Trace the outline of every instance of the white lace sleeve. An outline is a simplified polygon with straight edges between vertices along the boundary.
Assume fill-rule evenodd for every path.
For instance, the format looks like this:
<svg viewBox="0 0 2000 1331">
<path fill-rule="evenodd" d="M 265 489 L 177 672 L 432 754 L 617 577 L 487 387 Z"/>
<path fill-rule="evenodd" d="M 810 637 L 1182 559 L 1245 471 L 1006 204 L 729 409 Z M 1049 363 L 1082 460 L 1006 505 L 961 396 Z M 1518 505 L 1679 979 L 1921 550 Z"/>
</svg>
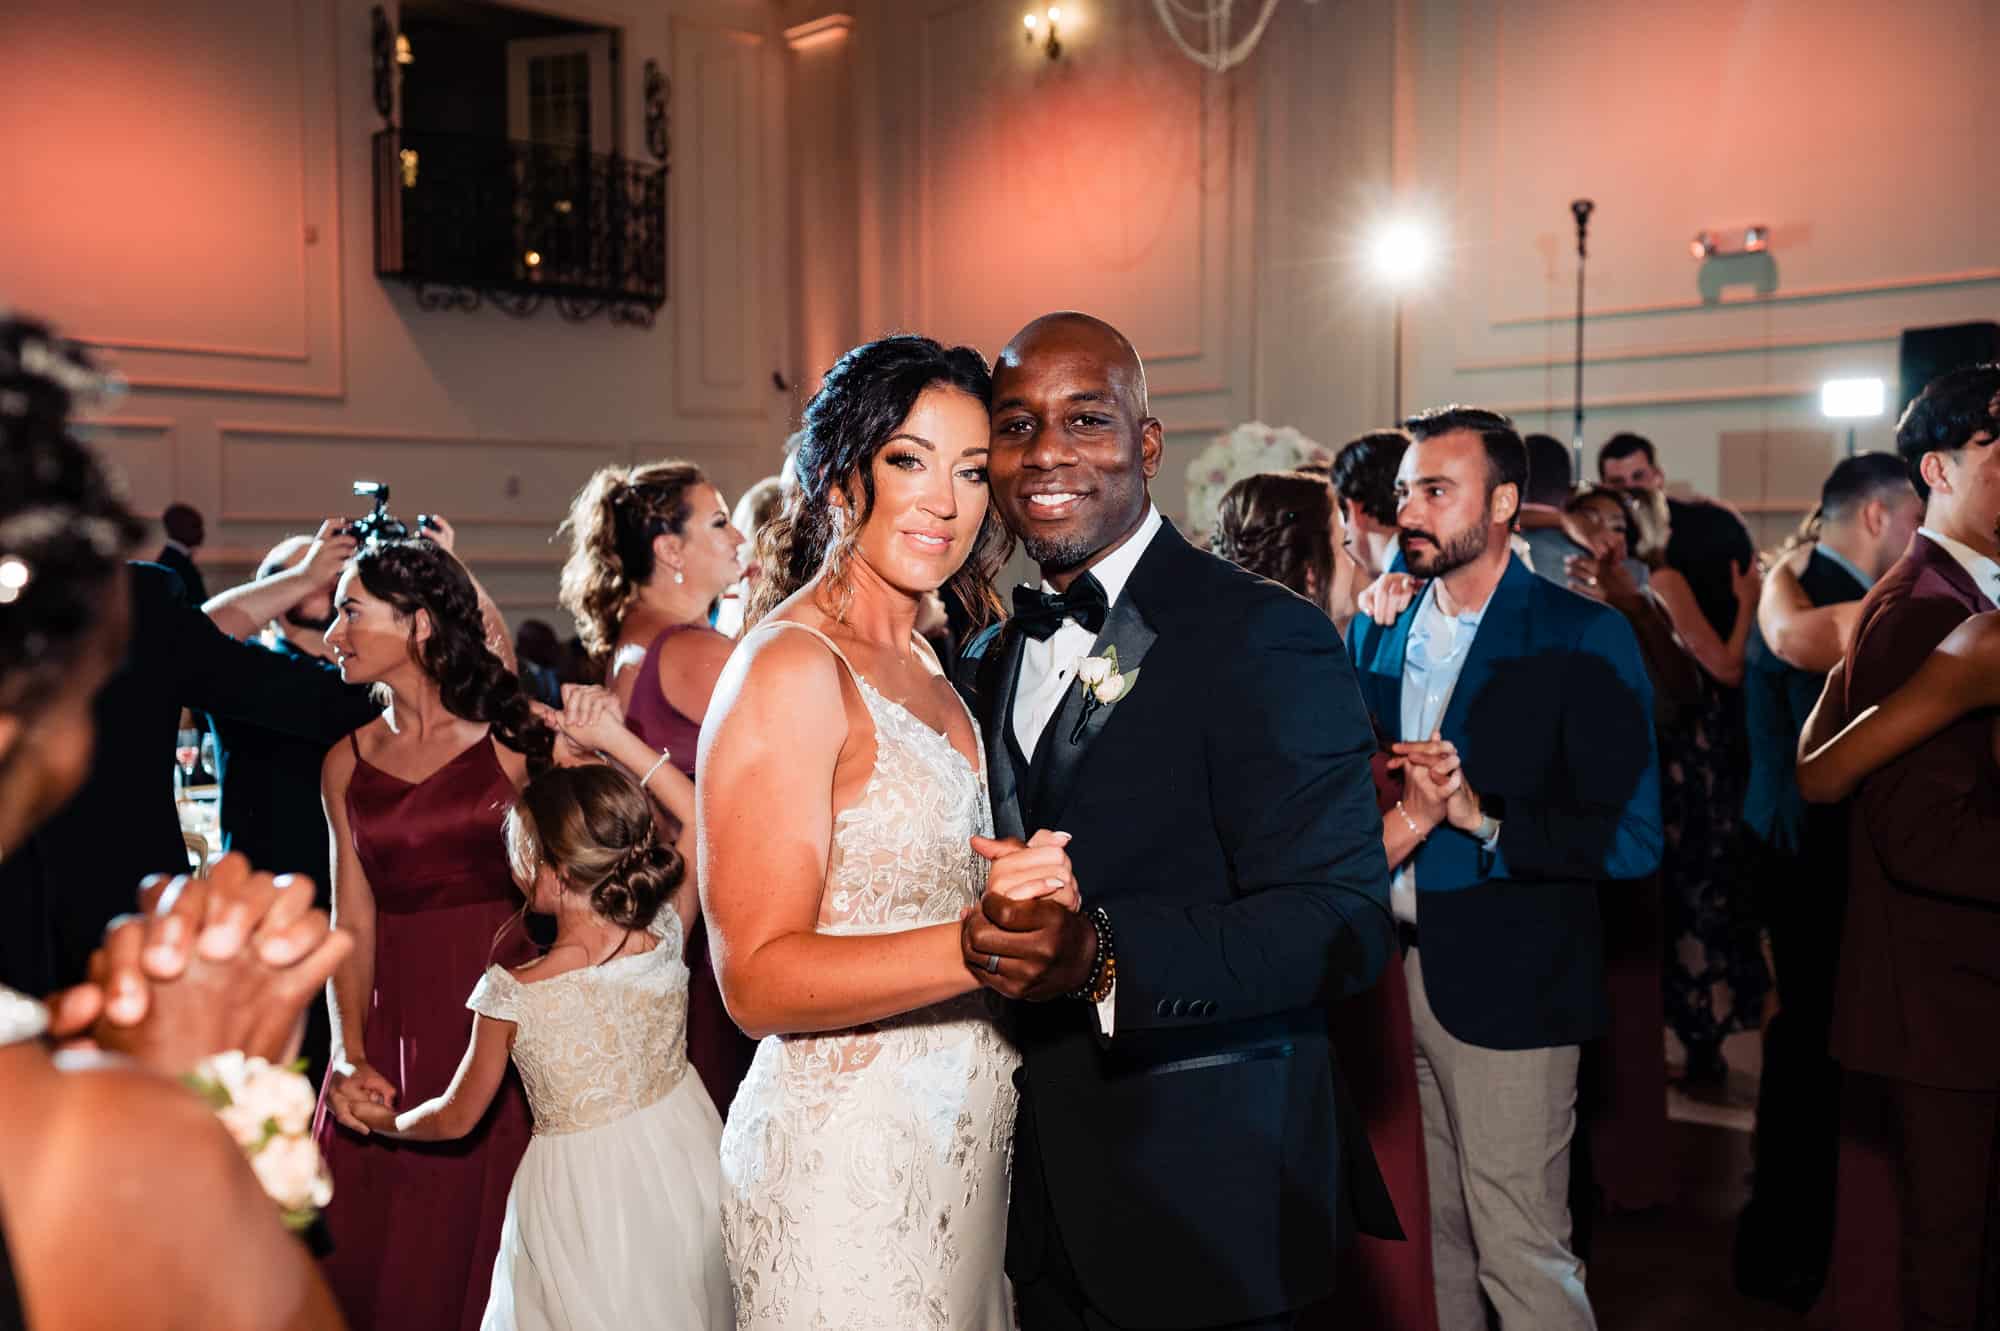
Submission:
<svg viewBox="0 0 2000 1331">
<path fill-rule="evenodd" d="M 481 1016 L 518 1023 L 521 994 L 521 986 L 504 968 L 496 964 L 488 968 L 467 1000 L 466 1006 Z"/>
</svg>

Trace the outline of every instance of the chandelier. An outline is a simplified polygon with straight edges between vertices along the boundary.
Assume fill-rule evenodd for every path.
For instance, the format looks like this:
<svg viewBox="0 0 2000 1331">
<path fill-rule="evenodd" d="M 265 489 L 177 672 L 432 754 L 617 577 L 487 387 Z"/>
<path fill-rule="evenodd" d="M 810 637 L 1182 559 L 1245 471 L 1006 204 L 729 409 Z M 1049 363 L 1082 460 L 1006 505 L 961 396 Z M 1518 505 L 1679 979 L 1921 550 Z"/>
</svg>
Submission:
<svg viewBox="0 0 2000 1331">
<path fill-rule="evenodd" d="M 1192 61 L 1217 74 L 1225 72 L 1246 60 L 1262 38 L 1279 0 L 1153 0 L 1156 13 L 1177 47 Z M 1255 5 L 1258 12 L 1241 37 L 1234 36 L 1238 9 L 1247 12 Z"/>
</svg>

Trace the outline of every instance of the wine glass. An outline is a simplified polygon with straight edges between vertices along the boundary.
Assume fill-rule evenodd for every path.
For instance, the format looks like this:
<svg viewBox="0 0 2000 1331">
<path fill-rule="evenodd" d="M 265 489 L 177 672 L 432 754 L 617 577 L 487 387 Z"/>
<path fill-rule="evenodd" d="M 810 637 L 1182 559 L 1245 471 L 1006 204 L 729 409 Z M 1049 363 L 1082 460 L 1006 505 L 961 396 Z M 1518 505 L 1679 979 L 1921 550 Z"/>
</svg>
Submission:
<svg viewBox="0 0 2000 1331">
<path fill-rule="evenodd" d="M 201 756 L 200 741 L 200 732 L 191 728 L 178 730 L 175 753 L 177 784 L 183 795 L 192 780 L 195 768 Z"/>
</svg>

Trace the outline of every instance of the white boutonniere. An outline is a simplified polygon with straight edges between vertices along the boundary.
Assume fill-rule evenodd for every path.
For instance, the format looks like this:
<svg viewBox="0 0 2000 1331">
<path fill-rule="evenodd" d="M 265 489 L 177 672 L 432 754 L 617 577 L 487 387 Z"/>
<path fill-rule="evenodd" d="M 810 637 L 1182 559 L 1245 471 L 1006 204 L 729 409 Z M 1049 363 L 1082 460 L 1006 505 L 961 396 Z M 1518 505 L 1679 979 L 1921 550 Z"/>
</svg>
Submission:
<svg viewBox="0 0 2000 1331">
<path fill-rule="evenodd" d="M 1070 736 L 1072 744 L 1078 742 L 1085 727 L 1097 707 L 1112 705 L 1128 694 L 1135 685 L 1140 671 L 1136 668 L 1128 672 L 1119 672 L 1116 646 L 1109 646 L 1104 656 L 1084 657 L 1077 667 L 1077 677 L 1085 690 L 1085 706 Z"/>
</svg>

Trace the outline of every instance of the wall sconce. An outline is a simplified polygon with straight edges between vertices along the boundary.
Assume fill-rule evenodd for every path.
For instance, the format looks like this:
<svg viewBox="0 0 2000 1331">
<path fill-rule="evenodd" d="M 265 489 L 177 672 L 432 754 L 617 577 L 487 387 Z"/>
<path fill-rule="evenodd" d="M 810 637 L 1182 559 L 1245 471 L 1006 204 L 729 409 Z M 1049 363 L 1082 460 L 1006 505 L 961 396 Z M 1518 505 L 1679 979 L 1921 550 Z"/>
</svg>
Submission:
<svg viewBox="0 0 2000 1331">
<path fill-rule="evenodd" d="M 1062 49 L 1059 34 L 1062 11 L 1059 7 L 1051 7 L 1046 10 L 1045 18 L 1032 12 L 1023 15 L 1026 42 L 1031 46 L 1035 44 L 1038 34 L 1046 23 L 1046 37 L 1042 44 L 1047 57 L 1052 61 L 1061 57 Z"/>
<path fill-rule="evenodd" d="M 1718 238 L 1717 233 L 1707 230 L 1699 231 L 1689 244 L 1690 256 L 1698 262 L 1712 258 L 1740 254 L 1764 253 L 1768 251 L 1770 242 L 1770 228 L 1763 224 L 1751 224 L 1743 229 L 1743 240 L 1739 248 L 1728 248 L 1726 239 Z"/>
<path fill-rule="evenodd" d="M 394 55 L 395 63 L 400 66 L 408 66 L 414 63 L 414 56 L 412 47 L 407 35 L 398 32 L 394 40 Z"/>
</svg>

